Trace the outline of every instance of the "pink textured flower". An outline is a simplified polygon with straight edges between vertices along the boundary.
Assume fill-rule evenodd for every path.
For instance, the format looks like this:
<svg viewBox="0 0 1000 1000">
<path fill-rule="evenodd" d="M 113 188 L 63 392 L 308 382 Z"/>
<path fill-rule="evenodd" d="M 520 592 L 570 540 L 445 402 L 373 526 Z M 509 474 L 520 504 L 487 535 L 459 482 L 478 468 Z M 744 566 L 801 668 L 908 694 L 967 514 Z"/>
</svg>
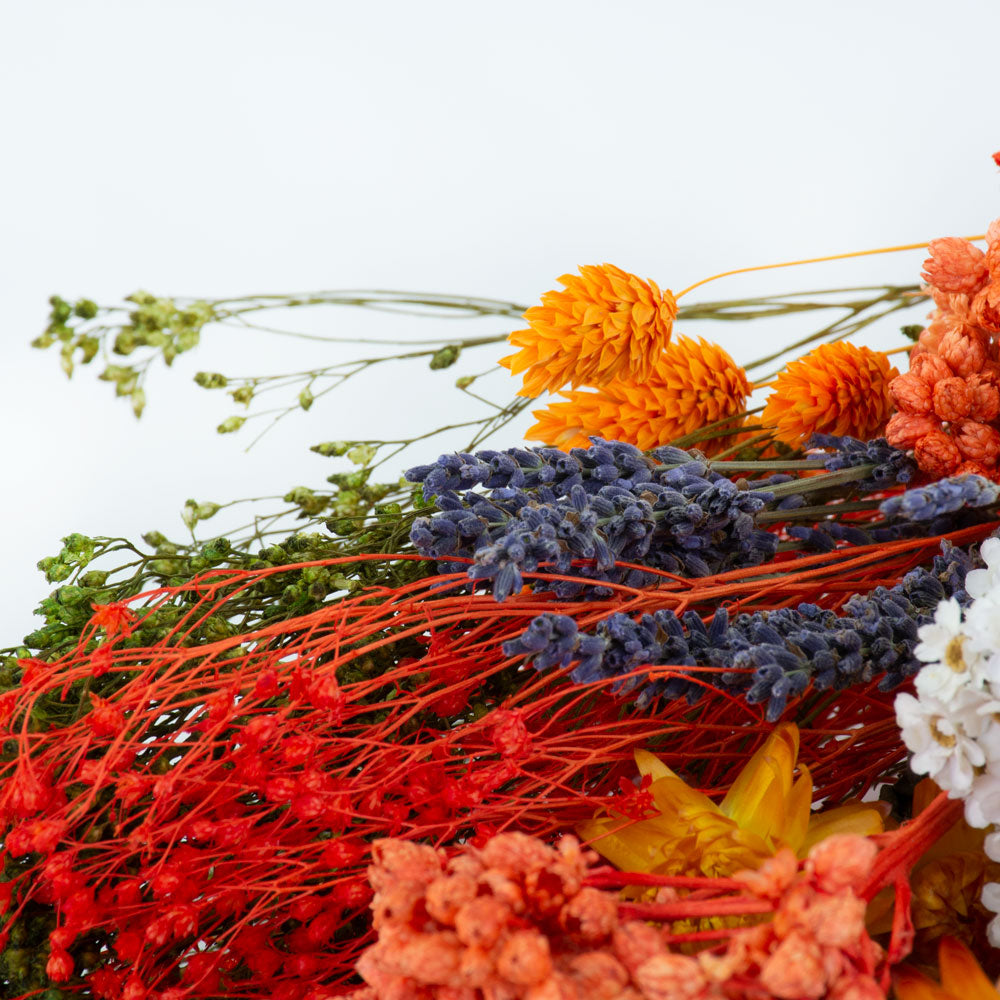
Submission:
<svg viewBox="0 0 1000 1000">
<path fill-rule="evenodd" d="M 826 993 L 827 979 L 824 968 L 822 951 L 818 944 L 810 937 L 798 932 L 791 932 L 761 965 L 760 982 L 777 1000 L 800 1000 L 806 998 L 817 1000 Z"/>
<path fill-rule="evenodd" d="M 511 934 L 503 946 L 497 959 L 497 971 L 504 978 L 520 986 L 528 986 L 540 983 L 548 978 L 552 971 L 551 953 L 548 938 L 536 930 L 522 930 Z"/>
<path fill-rule="evenodd" d="M 372 854 L 373 864 L 369 871 L 372 887 L 378 891 L 398 880 L 403 879 L 427 883 L 439 875 L 442 869 L 442 855 L 427 845 L 394 839 L 377 840 L 372 846 Z"/>
<path fill-rule="evenodd" d="M 572 956 L 566 963 L 566 970 L 576 989 L 577 995 L 585 1000 L 613 1000 L 618 997 L 629 982 L 629 973 L 615 957 L 604 951 L 592 951 Z"/>
<path fill-rule="evenodd" d="M 649 1000 L 694 1000 L 707 994 L 708 983 L 696 959 L 692 957 L 676 954 L 661 953 L 647 960 L 635 971 L 634 978 L 643 996 Z"/>
<path fill-rule="evenodd" d="M 968 241 L 957 237 L 947 237 L 931 241 L 928 246 L 931 256 L 925 261 L 922 276 L 927 283 L 944 292 L 975 293 L 986 279 L 987 271 L 984 253 Z"/>
<path fill-rule="evenodd" d="M 815 845 L 809 852 L 806 866 L 820 890 L 834 894 L 846 888 L 857 888 L 869 874 L 877 853 L 876 845 L 867 838 L 852 834 L 834 834 Z"/>
<path fill-rule="evenodd" d="M 512 916 L 510 909 L 501 901 L 489 895 L 484 895 L 464 904 L 455 914 L 455 926 L 459 939 L 466 945 L 484 948 L 490 948 L 499 938 Z"/>
<path fill-rule="evenodd" d="M 933 404 L 931 387 L 919 377 L 911 373 L 907 373 L 894 378 L 889 385 L 889 394 L 893 403 L 900 412 L 910 415 L 926 415 L 931 412 Z"/>
<path fill-rule="evenodd" d="M 936 479 L 951 475 L 961 462 L 962 455 L 952 438 L 942 431 L 932 431 L 922 437 L 914 446 L 914 456 L 921 471 Z"/>
<path fill-rule="evenodd" d="M 606 893 L 590 887 L 583 887 L 567 902 L 560 912 L 560 924 L 567 933 L 589 942 L 597 941 L 608 937 L 617 925 L 617 908 L 614 898 Z"/>
</svg>

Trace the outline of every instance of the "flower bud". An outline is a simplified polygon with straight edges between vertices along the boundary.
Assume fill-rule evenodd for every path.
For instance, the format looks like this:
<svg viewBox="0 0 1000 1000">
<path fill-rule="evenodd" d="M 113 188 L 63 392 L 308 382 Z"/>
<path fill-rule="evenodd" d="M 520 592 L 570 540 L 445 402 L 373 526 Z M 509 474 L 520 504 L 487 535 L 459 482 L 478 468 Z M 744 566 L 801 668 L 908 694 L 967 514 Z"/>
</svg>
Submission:
<svg viewBox="0 0 1000 1000">
<path fill-rule="evenodd" d="M 203 388 L 209 389 L 224 388 L 228 383 L 227 377 L 220 373 L 216 372 L 211 372 L 199 371 L 194 377 L 195 383 Z"/>
</svg>

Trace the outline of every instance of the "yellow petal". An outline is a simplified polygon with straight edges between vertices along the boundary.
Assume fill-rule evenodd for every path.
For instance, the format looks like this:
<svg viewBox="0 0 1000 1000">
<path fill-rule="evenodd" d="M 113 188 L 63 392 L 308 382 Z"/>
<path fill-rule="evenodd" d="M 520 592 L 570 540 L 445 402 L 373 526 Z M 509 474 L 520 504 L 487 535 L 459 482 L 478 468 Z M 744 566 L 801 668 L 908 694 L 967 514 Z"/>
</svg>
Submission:
<svg viewBox="0 0 1000 1000">
<path fill-rule="evenodd" d="M 813 790 L 813 782 L 808 768 L 804 765 L 800 765 L 801 776 L 794 784 L 787 800 L 783 821 L 778 829 L 777 837 L 797 853 L 806 837 L 810 821 Z"/>
<path fill-rule="evenodd" d="M 939 963 L 942 985 L 949 993 L 959 996 L 964 1000 L 996 1000 L 1000 995 L 989 980 L 968 948 L 955 938 L 942 936 L 939 946 Z"/>
<path fill-rule="evenodd" d="M 776 790 L 781 800 L 790 792 L 798 748 L 798 728 L 792 723 L 785 723 L 775 729 L 762 746 L 752 757 L 731 787 L 720 806 L 722 812 L 736 821 L 740 827 L 756 830 L 755 820 L 762 806 L 766 802 L 773 807 Z"/>
<path fill-rule="evenodd" d="M 597 852 L 622 871 L 651 872 L 665 860 L 664 849 L 669 849 L 677 842 L 677 831 L 668 824 L 660 823 L 655 819 L 629 824 L 621 818 L 614 817 L 585 821 L 577 827 L 578 834 Z"/>
<path fill-rule="evenodd" d="M 650 752 L 642 749 L 634 751 L 635 761 L 641 776 L 651 775 L 654 780 L 665 777 L 677 778 L 676 774 L 656 756 Z"/>
<path fill-rule="evenodd" d="M 799 855 L 804 857 L 813 846 L 825 838 L 838 833 L 846 833 L 867 836 L 883 832 L 884 824 L 882 813 L 874 804 L 855 802 L 811 816 L 807 833 L 798 851 Z"/>
</svg>

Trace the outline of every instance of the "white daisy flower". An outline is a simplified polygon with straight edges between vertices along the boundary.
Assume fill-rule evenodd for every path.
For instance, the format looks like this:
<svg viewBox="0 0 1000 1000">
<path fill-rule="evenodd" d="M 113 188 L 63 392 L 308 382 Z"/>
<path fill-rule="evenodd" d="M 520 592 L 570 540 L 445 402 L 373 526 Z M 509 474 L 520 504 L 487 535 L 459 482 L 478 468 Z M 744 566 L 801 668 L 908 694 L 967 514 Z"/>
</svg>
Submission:
<svg viewBox="0 0 1000 1000">
<path fill-rule="evenodd" d="M 979 693 L 964 689 L 947 705 L 932 697 L 918 699 L 905 693 L 897 696 L 895 703 L 896 717 L 904 742 L 913 754 L 911 766 L 915 772 L 929 774 L 940 787 L 959 797 L 965 797 L 971 790 L 976 768 L 982 767 L 986 760 L 983 750 L 974 739 L 985 725 L 976 710 L 985 700 Z"/>
<path fill-rule="evenodd" d="M 962 625 L 962 609 L 955 597 L 940 602 L 935 611 L 934 622 L 920 627 L 918 633 L 920 640 L 914 651 L 917 658 L 925 662 L 946 662 L 949 649 L 956 641 L 960 642 L 964 641 L 965 635 Z"/>
<path fill-rule="evenodd" d="M 1000 822 L 1000 775 L 988 773 L 976 777 L 973 781 L 971 791 L 964 803 L 966 821 L 973 827 L 982 829 Z"/>
<path fill-rule="evenodd" d="M 970 597 L 977 599 L 988 596 L 1000 591 L 1000 538 L 991 537 L 983 542 L 980 547 L 980 555 L 987 564 L 985 569 L 972 570 L 966 575 L 965 588 Z"/>
<path fill-rule="evenodd" d="M 1000 832 L 994 832 L 987 835 L 984 842 L 984 849 L 987 856 L 994 861 L 1000 861 Z"/>
</svg>

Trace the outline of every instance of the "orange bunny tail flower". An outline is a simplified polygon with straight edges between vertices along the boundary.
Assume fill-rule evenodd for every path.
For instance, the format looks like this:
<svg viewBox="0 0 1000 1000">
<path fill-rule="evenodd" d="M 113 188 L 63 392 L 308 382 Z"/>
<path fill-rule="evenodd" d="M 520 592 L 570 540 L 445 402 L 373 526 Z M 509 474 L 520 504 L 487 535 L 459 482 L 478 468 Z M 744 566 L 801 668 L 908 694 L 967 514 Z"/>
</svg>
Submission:
<svg viewBox="0 0 1000 1000">
<path fill-rule="evenodd" d="M 649 377 L 658 356 L 669 342 L 678 307 L 672 293 L 609 264 L 580 266 L 580 275 L 563 275 L 559 280 L 565 291 L 553 290 L 542 295 L 542 305 L 529 308 L 524 315 L 530 327 L 510 333 L 510 343 L 521 350 L 499 361 L 512 375 L 525 374 L 520 395 L 532 397 L 567 386 L 602 386 L 616 378 L 641 382 Z"/>
<path fill-rule="evenodd" d="M 931 241 L 928 246 L 931 256 L 925 261 L 922 276 L 926 282 L 938 290 L 949 293 L 975 294 L 987 278 L 987 267 L 984 253 L 968 241 L 958 237 L 947 237 Z"/>
<path fill-rule="evenodd" d="M 899 374 L 884 354 L 845 342 L 822 344 L 800 360 L 790 363 L 777 379 L 761 417 L 762 424 L 774 427 L 777 440 L 793 445 L 801 444 L 814 433 L 850 435 L 867 441 L 882 431 L 892 410 L 889 385 Z"/>
<path fill-rule="evenodd" d="M 720 420 L 741 414 L 751 387 L 745 372 L 722 348 L 704 341 L 680 336 L 670 343 L 657 360 L 649 378 L 642 381 L 616 380 L 593 392 L 572 390 L 561 393 L 567 402 L 553 402 L 546 409 L 533 412 L 538 421 L 525 436 L 567 450 L 576 446 L 587 447 L 592 435 L 633 444 L 643 450 L 654 448 Z M 710 441 L 698 441 L 698 447 L 710 454 L 732 439 L 723 436 Z"/>
</svg>

